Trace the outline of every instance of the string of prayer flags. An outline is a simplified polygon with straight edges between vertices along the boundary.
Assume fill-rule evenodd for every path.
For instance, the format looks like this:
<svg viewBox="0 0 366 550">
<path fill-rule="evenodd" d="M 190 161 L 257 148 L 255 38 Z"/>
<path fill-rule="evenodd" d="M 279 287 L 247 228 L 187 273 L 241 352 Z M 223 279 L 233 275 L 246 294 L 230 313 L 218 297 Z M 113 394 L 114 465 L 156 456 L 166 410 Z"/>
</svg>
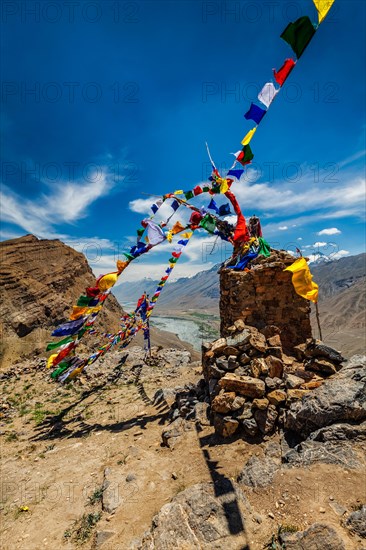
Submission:
<svg viewBox="0 0 366 550">
<path fill-rule="evenodd" d="M 313 302 L 317 304 L 318 298 L 318 285 L 312 281 L 312 275 L 309 268 L 305 258 L 301 257 L 288 267 L 283 270 L 292 272 L 292 282 L 296 293 L 304 298 Z"/>
<path fill-rule="evenodd" d="M 274 77 L 277 83 L 282 87 L 284 83 L 295 66 L 296 64 L 294 60 L 290 58 L 287 58 L 281 68 L 277 71 L 274 68 L 273 71 Z"/>
<path fill-rule="evenodd" d="M 265 105 L 268 108 L 277 94 L 279 90 L 275 88 L 274 84 L 271 82 L 267 82 L 263 87 L 261 91 L 258 96 L 259 101 Z"/>
<path fill-rule="evenodd" d="M 52 336 L 65 336 L 72 335 L 78 332 L 79 330 L 83 325 L 86 318 L 83 317 L 77 320 L 68 322 L 63 324 L 59 326 L 52 332 Z"/>
<path fill-rule="evenodd" d="M 318 13 L 318 23 L 320 24 L 324 19 L 327 15 L 330 9 L 334 2 L 334 0 L 313 0 L 313 1 Z"/>
<path fill-rule="evenodd" d="M 292 48 L 296 55 L 297 59 L 299 59 L 315 33 L 315 29 L 308 16 L 303 16 L 298 19 L 294 22 L 290 22 L 282 33 L 281 38 L 287 42 Z"/>
<path fill-rule="evenodd" d="M 251 105 L 248 111 L 244 114 L 244 118 L 248 120 L 252 120 L 258 124 L 260 123 L 262 119 L 265 115 L 267 111 L 265 110 L 253 103 L 251 103 Z"/>
<path fill-rule="evenodd" d="M 255 127 L 249 131 L 246 135 L 241 142 L 241 143 L 243 146 L 248 145 L 251 140 L 253 136 L 256 131 L 257 127 Z"/>
</svg>

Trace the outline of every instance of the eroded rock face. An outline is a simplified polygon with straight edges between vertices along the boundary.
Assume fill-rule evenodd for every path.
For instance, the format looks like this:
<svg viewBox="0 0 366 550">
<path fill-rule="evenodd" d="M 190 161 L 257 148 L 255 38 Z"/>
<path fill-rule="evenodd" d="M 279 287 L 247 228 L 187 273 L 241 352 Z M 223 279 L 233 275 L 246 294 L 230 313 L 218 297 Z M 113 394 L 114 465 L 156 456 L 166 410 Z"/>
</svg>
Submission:
<svg viewBox="0 0 366 550">
<path fill-rule="evenodd" d="M 95 278 L 84 255 L 67 246 L 58 240 L 40 240 L 31 234 L 21 238 L 0 242 L 1 268 L 0 272 L 2 291 L 0 307 L 3 335 L 7 337 L 23 337 L 31 333 L 38 328 L 50 329 L 63 322 L 68 321 L 73 303 L 84 292 L 86 287 L 95 285 Z M 122 309 L 112 294 L 108 299 L 98 318 L 98 327 L 104 330 L 118 330 Z"/>
<path fill-rule="evenodd" d="M 321 386 L 308 393 L 303 399 L 292 404 L 286 418 L 285 427 L 297 433 L 304 438 L 317 429 L 339 422 L 360 422 L 366 419 L 366 356 L 353 356 L 343 369 Z"/>
<path fill-rule="evenodd" d="M 239 486 L 227 479 L 223 479 L 215 483 L 204 483 L 195 485 L 178 494 L 171 502 L 163 506 L 158 514 L 154 517 L 151 529 L 144 537 L 139 546 L 139 550 L 169 550 L 175 548 L 181 548 L 187 550 L 207 550 L 227 548 L 238 550 L 245 547 L 248 543 L 244 526 L 251 511 L 250 506 Z"/>
</svg>

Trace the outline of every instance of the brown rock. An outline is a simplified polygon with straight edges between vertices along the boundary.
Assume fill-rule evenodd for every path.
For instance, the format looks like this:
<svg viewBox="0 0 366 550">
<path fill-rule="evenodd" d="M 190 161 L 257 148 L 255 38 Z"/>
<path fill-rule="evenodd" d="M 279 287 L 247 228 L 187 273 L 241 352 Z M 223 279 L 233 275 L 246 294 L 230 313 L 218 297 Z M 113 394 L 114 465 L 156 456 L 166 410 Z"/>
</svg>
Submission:
<svg viewBox="0 0 366 550">
<path fill-rule="evenodd" d="M 286 387 L 290 389 L 294 389 L 299 388 L 302 384 L 306 383 L 304 379 L 292 374 L 287 374 L 286 373 L 285 378 Z"/>
<path fill-rule="evenodd" d="M 244 396 L 253 398 L 260 397 L 264 396 L 265 392 L 265 385 L 263 381 L 258 379 L 247 376 L 239 376 L 233 373 L 228 373 L 219 381 L 219 385 L 223 388 L 228 391 L 234 391 L 239 394 Z"/>
<path fill-rule="evenodd" d="M 221 354 L 227 345 L 226 339 L 224 338 L 220 338 L 218 339 L 212 343 L 211 352 L 213 352 L 216 356 Z"/>
<path fill-rule="evenodd" d="M 235 392 L 224 392 L 226 393 L 221 393 L 214 398 L 211 404 L 212 410 L 215 412 L 225 414 L 232 410 L 232 406 L 236 396 Z"/>
<path fill-rule="evenodd" d="M 281 340 L 279 335 L 277 334 L 267 339 L 269 346 L 274 347 L 281 347 Z"/>
<path fill-rule="evenodd" d="M 250 367 L 251 371 L 251 372 L 254 377 L 259 378 L 262 376 L 267 376 L 269 372 L 269 368 L 265 358 L 256 358 L 251 361 Z"/>
<path fill-rule="evenodd" d="M 320 372 L 327 375 L 331 375 L 336 373 L 337 371 L 336 367 L 330 362 L 323 359 L 313 359 L 310 363 L 306 365 L 307 369 L 314 371 Z"/>
<path fill-rule="evenodd" d="M 242 365 L 247 365 L 251 360 L 249 356 L 245 353 L 242 353 L 239 357 L 239 363 Z"/>
<path fill-rule="evenodd" d="M 271 404 L 276 406 L 280 404 L 281 403 L 286 401 L 287 395 L 285 391 L 280 389 L 277 389 L 267 394 L 267 398 Z"/>
<path fill-rule="evenodd" d="M 278 415 L 277 411 L 275 406 L 270 404 L 266 410 L 261 410 L 257 409 L 254 413 L 254 417 L 256 422 L 259 429 L 262 434 L 267 434 L 272 432 L 275 426 Z"/>
<path fill-rule="evenodd" d="M 259 332 L 253 332 L 250 337 L 249 340 L 250 345 L 262 353 L 264 353 L 265 352 L 267 348 L 265 336 L 261 333 Z"/>
<path fill-rule="evenodd" d="M 225 417 L 215 413 L 214 418 L 214 423 L 215 433 L 221 436 L 226 438 L 231 436 L 235 433 L 239 426 L 239 422 L 237 420 L 227 416 Z"/>
<path fill-rule="evenodd" d="M 253 408 L 255 408 L 261 410 L 265 410 L 268 408 L 269 404 L 269 402 L 267 398 L 257 398 L 253 400 L 252 404 Z"/>
<path fill-rule="evenodd" d="M 295 400 L 300 399 L 310 391 L 311 390 L 305 389 L 289 389 L 287 392 L 287 402 L 289 403 L 294 401 Z"/>
<path fill-rule="evenodd" d="M 324 381 L 323 379 L 319 379 L 315 380 L 312 380 L 308 382 L 304 383 L 299 387 L 302 389 L 306 389 L 311 390 L 316 388 L 322 385 Z"/>
<path fill-rule="evenodd" d="M 269 376 L 273 378 L 277 377 L 278 378 L 282 378 L 283 372 L 283 365 L 282 360 L 278 358 L 271 355 L 265 359 L 269 367 Z"/>
<path fill-rule="evenodd" d="M 239 331 L 243 331 L 246 327 L 246 326 L 243 320 L 241 319 L 237 319 L 234 323 L 235 328 Z"/>
<path fill-rule="evenodd" d="M 224 348 L 223 353 L 226 357 L 233 356 L 238 356 L 239 352 L 240 351 L 236 348 L 232 346 L 228 346 Z"/>
</svg>

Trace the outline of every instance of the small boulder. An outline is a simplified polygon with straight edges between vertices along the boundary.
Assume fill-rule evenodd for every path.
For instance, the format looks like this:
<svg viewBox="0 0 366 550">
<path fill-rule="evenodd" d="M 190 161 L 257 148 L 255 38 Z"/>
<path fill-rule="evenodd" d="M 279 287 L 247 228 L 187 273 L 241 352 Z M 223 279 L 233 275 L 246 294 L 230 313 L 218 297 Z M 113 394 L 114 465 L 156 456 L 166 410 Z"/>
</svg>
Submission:
<svg viewBox="0 0 366 550">
<path fill-rule="evenodd" d="M 267 376 L 269 373 L 269 368 L 267 363 L 265 359 L 263 358 L 256 358 L 251 361 L 250 367 L 252 376 L 256 378 L 260 378 L 262 376 Z"/>
<path fill-rule="evenodd" d="M 283 362 L 277 357 L 271 355 L 266 358 L 266 361 L 269 368 L 269 376 L 273 378 L 277 377 L 278 378 L 282 378 L 283 372 Z"/>
<path fill-rule="evenodd" d="M 305 381 L 301 378 L 292 374 L 288 374 L 286 373 L 284 378 L 285 380 L 286 387 L 289 389 L 295 389 L 300 387 Z"/>
<path fill-rule="evenodd" d="M 259 429 L 262 434 L 267 434 L 271 433 L 274 429 L 278 414 L 275 406 L 270 404 L 265 411 L 257 409 L 254 413 L 254 417 Z"/>
<path fill-rule="evenodd" d="M 252 405 L 254 409 L 265 410 L 267 409 L 269 405 L 269 401 L 268 399 L 264 397 L 265 398 L 257 398 L 253 400 Z"/>
<path fill-rule="evenodd" d="M 254 398 L 259 397 L 263 397 L 265 393 L 265 383 L 261 380 L 247 376 L 238 376 L 233 373 L 228 373 L 219 381 L 219 385 L 227 391 L 234 391 L 239 394 L 245 397 L 249 397 Z"/>
<path fill-rule="evenodd" d="M 314 371 L 319 372 L 326 375 L 330 375 L 334 374 L 338 371 L 337 370 L 334 364 L 324 359 L 312 359 L 311 361 L 306 364 L 306 369 Z"/>
<path fill-rule="evenodd" d="M 213 411 L 219 413 L 224 414 L 229 412 L 232 410 L 232 406 L 236 396 L 235 392 L 224 392 L 216 396 L 212 401 L 211 406 Z"/>
<path fill-rule="evenodd" d="M 287 395 L 285 391 L 280 389 L 277 389 L 267 394 L 267 398 L 268 400 L 271 404 L 276 406 L 280 404 L 285 402 L 287 398 Z"/>
<path fill-rule="evenodd" d="M 258 331 L 252 333 L 249 339 L 249 342 L 251 346 L 260 352 L 263 353 L 265 352 L 267 348 L 266 339 L 264 335 Z"/>
<path fill-rule="evenodd" d="M 225 338 L 220 338 L 218 339 L 212 343 L 211 349 L 210 351 L 216 355 L 216 356 L 221 354 L 227 345 L 227 342 Z M 206 352 L 209 353 L 211 352 Z"/>
<path fill-rule="evenodd" d="M 238 420 L 228 416 L 222 416 L 216 413 L 214 415 L 214 423 L 215 433 L 225 438 L 230 437 L 236 432 L 239 426 Z"/>
<path fill-rule="evenodd" d="M 360 510 L 355 511 L 351 513 L 347 520 L 346 519 L 345 525 L 350 532 L 358 535 L 363 538 L 366 538 L 366 505 L 363 505 Z"/>
</svg>

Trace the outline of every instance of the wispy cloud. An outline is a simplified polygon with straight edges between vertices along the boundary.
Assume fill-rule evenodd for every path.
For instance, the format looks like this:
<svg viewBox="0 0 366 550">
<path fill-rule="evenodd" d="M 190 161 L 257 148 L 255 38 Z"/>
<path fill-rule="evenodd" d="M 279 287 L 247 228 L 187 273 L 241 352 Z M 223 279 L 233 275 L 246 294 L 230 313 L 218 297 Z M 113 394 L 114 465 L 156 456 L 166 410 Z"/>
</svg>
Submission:
<svg viewBox="0 0 366 550">
<path fill-rule="evenodd" d="M 72 224 L 86 216 L 89 206 L 100 198 L 109 194 L 114 187 L 119 183 L 119 179 L 106 169 L 97 171 L 94 178 L 92 174 L 87 180 L 65 181 L 48 188 L 48 192 L 43 194 L 34 200 L 24 198 L 11 191 L 8 187 L 3 185 L 0 194 L 3 221 L 16 225 L 25 231 L 40 236 L 64 238 L 66 236 L 55 231 L 57 225 L 66 223 Z"/>
</svg>

